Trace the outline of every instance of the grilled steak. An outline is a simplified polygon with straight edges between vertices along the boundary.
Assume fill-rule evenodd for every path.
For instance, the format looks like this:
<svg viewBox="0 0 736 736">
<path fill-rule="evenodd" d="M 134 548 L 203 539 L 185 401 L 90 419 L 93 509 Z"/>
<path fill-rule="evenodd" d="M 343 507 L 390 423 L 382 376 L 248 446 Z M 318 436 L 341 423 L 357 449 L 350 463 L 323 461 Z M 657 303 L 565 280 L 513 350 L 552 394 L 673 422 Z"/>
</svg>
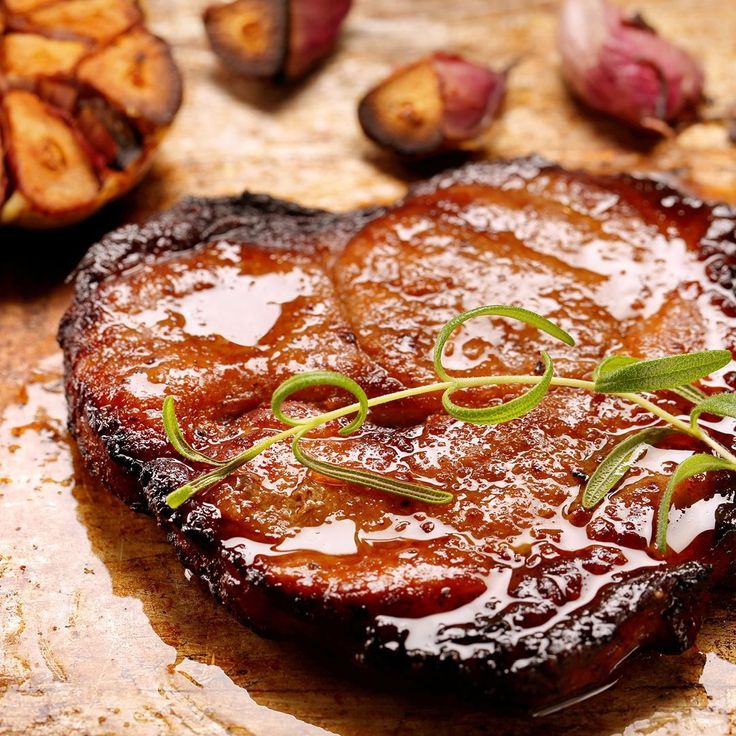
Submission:
<svg viewBox="0 0 736 736">
<path fill-rule="evenodd" d="M 303 370 L 332 369 L 353 377 L 372 395 L 433 380 L 430 353 L 437 330 L 456 313 L 483 304 L 512 303 L 546 314 L 577 338 L 576 348 L 560 347 L 530 328 L 503 320 L 475 320 L 447 348 L 446 363 L 456 373 L 535 372 L 541 348 L 549 350 L 560 374 L 584 378 L 606 353 L 646 356 L 723 346 L 736 351 L 736 210 L 695 201 L 654 180 L 574 173 L 533 159 L 470 165 L 417 186 L 392 207 L 336 215 L 248 194 L 232 199 L 189 199 L 145 224 L 117 229 L 89 252 L 76 275 L 76 297 L 60 328 L 72 429 L 89 470 L 132 507 L 154 513 L 184 562 L 237 617 L 266 634 L 322 639 L 365 664 L 405 671 L 509 702 L 551 704 L 599 687 L 635 649 L 679 652 L 693 643 L 710 587 L 728 574 L 736 543 L 736 508 L 727 475 L 693 479 L 679 490 L 670 519 L 669 552 L 662 557 L 652 547 L 654 513 L 673 464 L 700 447 L 687 437 L 674 437 L 647 453 L 616 492 L 591 513 L 579 503 L 586 478 L 621 435 L 652 423 L 651 416 L 617 398 L 556 387 L 533 413 L 502 426 L 465 425 L 443 414 L 437 396 L 387 405 L 347 439 L 329 424 L 309 449 L 320 457 L 450 489 L 456 500 L 446 507 L 431 507 L 323 478 L 295 462 L 288 443 L 276 444 L 237 474 L 172 511 L 164 502 L 166 494 L 204 470 L 177 456 L 165 439 L 160 416 L 164 395 L 175 395 L 184 434 L 200 449 L 222 460 L 281 428 L 267 407 L 272 390 L 285 378 Z M 292 402 L 289 411 L 315 411 L 347 399 L 321 390 Z M 515 388 L 499 387 L 468 396 L 466 403 L 513 396 Z M 704 382 L 703 389 L 727 387 L 736 375 L 726 370 Z M 675 394 L 662 399 L 675 414 L 688 408 Z"/>
</svg>

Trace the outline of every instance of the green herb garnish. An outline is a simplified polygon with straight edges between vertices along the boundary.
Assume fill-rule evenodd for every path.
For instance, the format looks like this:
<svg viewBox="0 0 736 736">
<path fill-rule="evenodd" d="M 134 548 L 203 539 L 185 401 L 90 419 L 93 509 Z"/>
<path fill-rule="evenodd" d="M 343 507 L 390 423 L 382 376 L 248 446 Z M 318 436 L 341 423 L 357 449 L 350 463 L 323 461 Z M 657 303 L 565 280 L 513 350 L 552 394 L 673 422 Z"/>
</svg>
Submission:
<svg viewBox="0 0 736 736">
<path fill-rule="evenodd" d="M 723 393 L 707 397 L 703 397 L 692 410 L 690 416 L 691 426 L 696 430 L 698 420 L 701 414 L 705 413 L 723 417 L 727 417 L 736 419 L 736 394 L 730 393 Z"/>
<path fill-rule="evenodd" d="M 657 547 L 662 551 L 667 550 L 667 540 L 666 542 L 669 512 L 674 491 L 678 485 L 693 476 L 713 471 L 732 471 L 736 470 L 733 462 L 708 454 L 694 454 L 679 464 L 675 472 L 670 478 L 661 499 L 658 514 L 658 521 L 656 535 Z"/>
<path fill-rule="evenodd" d="M 596 381 L 594 390 L 604 393 L 648 392 L 669 389 L 674 389 L 704 377 L 726 366 L 732 359 L 731 352 L 724 350 L 710 350 L 652 359 L 635 361 L 604 372 Z"/>
<path fill-rule="evenodd" d="M 598 466 L 587 482 L 582 501 L 583 506 L 588 509 L 592 508 L 600 502 L 615 488 L 618 483 L 649 446 L 654 444 L 669 434 L 671 430 L 659 427 L 646 429 L 629 436 L 618 444 L 614 448 Z"/>
<path fill-rule="evenodd" d="M 162 415 L 164 425 L 169 442 L 180 455 L 194 462 L 215 466 L 222 466 L 226 464 L 216 460 L 198 451 L 189 444 L 184 437 L 179 424 L 175 411 L 175 404 L 172 396 L 167 396 L 164 400 L 163 404 Z"/>
<path fill-rule="evenodd" d="M 372 407 L 429 393 L 442 392 L 442 404 L 448 414 L 461 421 L 486 425 L 504 423 L 527 414 L 540 404 L 552 385 L 616 395 L 649 411 L 664 423 L 627 436 L 602 461 L 587 483 L 582 500 L 583 507 L 590 510 L 612 492 L 646 448 L 674 432 L 688 435 L 708 445 L 715 454 L 695 454 L 679 465 L 663 493 L 657 517 L 656 546 L 665 553 L 668 517 L 674 491 L 680 483 L 695 475 L 715 471 L 736 471 L 736 456 L 699 427 L 698 418 L 704 413 L 736 418 L 736 394 L 724 393 L 708 397 L 692 383 L 726 366 L 733 358 L 728 350 L 712 350 L 645 360 L 619 355 L 608 356 L 595 368 L 592 381 L 554 376 L 553 361 L 546 352 L 542 353 L 543 375 L 495 375 L 475 377 L 459 377 L 448 374 L 442 363 L 445 345 L 455 330 L 469 320 L 484 316 L 508 317 L 535 327 L 570 346 L 574 346 L 574 339 L 558 326 L 536 313 L 517 307 L 494 305 L 471 310 L 454 317 L 439 333 L 433 353 L 434 368 L 440 381 L 368 399 L 362 388 L 350 377 L 331 371 L 308 372 L 296 375 L 283 382 L 272 395 L 271 408 L 275 417 L 289 428 L 260 441 L 245 451 L 226 461 L 218 461 L 196 450 L 184 438 L 176 416 L 173 396 L 165 397 L 162 416 L 165 431 L 174 449 L 192 462 L 212 466 L 212 469 L 169 494 L 165 502 L 172 508 L 177 508 L 197 493 L 225 479 L 273 444 L 290 438 L 294 456 L 301 463 L 315 472 L 348 483 L 357 484 L 430 504 L 445 504 L 454 500 L 452 494 L 440 488 L 399 480 L 368 471 L 320 460 L 304 450 L 302 443 L 314 429 L 329 422 L 355 415 L 338 433 L 344 436 L 359 430 Z M 294 417 L 283 412 L 283 403 L 288 397 L 305 389 L 323 386 L 341 389 L 353 395 L 355 403 L 316 416 Z M 495 385 L 527 385 L 531 387 L 527 392 L 504 403 L 481 407 L 463 407 L 450 398 L 458 391 Z M 640 394 L 670 390 L 694 404 L 688 421 L 683 421 Z"/>
</svg>

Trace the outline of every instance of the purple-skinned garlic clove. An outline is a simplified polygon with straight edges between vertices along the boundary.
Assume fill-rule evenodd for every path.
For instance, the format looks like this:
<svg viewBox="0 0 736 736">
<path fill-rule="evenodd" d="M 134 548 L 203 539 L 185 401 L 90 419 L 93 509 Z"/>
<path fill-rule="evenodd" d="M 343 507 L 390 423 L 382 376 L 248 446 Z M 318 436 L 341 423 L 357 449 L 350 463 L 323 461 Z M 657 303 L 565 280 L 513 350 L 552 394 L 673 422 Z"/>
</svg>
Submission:
<svg viewBox="0 0 736 736">
<path fill-rule="evenodd" d="M 487 128 L 495 117 L 504 95 L 506 84 L 506 74 L 471 62 L 458 55 L 440 52 L 433 55 L 433 64 L 439 80 L 440 91 L 444 105 L 444 110 L 442 126 L 446 139 L 454 141 L 464 141 L 477 137 Z"/>
<path fill-rule="evenodd" d="M 333 51 L 343 21 L 351 8 L 351 0 L 290 0 L 290 17 L 289 48 L 284 70 L 285 76 L 289 79 L 296 79 L 302 77 Z"/>
<path fill-rule="evenodd" d="M 471 148 L 478 143 L 478 138 L 491 124 L 499 110 L 506 89 L 506 74 L 475 63 L 455 54 L 437 52 L 398 69 L 369 92 L 361 101 L 358 112 L 360 123 L 367 136 L 379 144 L 404 155 L 425 156 L 452 149 Z"/>
<path fill-rule="evenodd" d="M 215 4 L 205 10 L 203 18 L 210 45 L 226 66 L 238 74 L 255 77 L 268 77 L 282 81 L 300 79 L 331 53 L 337 41 L 343 22 L 351 7 L 351 0 L 235 0 L 224 4 Z"/>
<path fill-rule="evenodd" d="M 558 32 L 558 42 L 563 76 L 573 92 L 590 107 L 624 121 L 633 126 L 666 134 L 671 133 L 670 125 L 691 114 L 703 98 L 703 73 L 698 63 L 685 51 L 665 40 L 639 16 L 627 16 L 617 7 L 604 0 L 566 0 L 561 11 Z"/>
</svg>

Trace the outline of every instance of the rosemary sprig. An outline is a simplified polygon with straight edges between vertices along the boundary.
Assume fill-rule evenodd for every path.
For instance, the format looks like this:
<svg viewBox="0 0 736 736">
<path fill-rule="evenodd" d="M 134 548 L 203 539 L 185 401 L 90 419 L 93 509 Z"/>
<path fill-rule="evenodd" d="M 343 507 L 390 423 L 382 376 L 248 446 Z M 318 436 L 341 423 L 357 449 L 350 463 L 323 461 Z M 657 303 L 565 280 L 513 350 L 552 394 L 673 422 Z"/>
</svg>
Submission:
<svg viewBox="0 0 736 736">
<path fill-rule="evenodd" d="M 191 446 L 184 437 L 179 424 L 175 411 L 175 403 L 172 396 L 167 396 L 163 403 L 162 416 L 168 439 L 170 443 L 179 454 L 192 461 L 198 463 L 215 466 L 222 466 L 226 464 L 216 460 L 202 453 Z"/>
<path fill-rule="evenodd" d="M 301 444 L 317 426 L 355 415 L 338 433 L 344 436 L 353 433 L 364 424 L 372 407 L 440 391 L 445 412 L 463 422 L 487 425 L 504 423 L 527 414 L 540 404 L 552 386 L 561 386 L 618 396 L 645 409 L 665 423 L 625 437 L 600 464 L 587 483 L 582 500 L 583 507 L 592 509 L 612 492 L 648 445 L 653 445 L 672 432 L 684 433 L 708 445 L 715 454 L 695 454 L 681 463 L 662 494 L 655 536 L 657 548 L 665 553 L 669 511 L 676 486 L 695 475 L 713 471 L 736 471 L 736 456 L 702 429 L 697 421 L 703 413 L 736 418 L 736 394 L 724 393 L 708 397 L 692 383 L 726 366 L 733 358 L 728 350 L 711 350 L 646 360 L 620 355 L 608 356 L 599 363 L 590 380 L 554 376 L 553 361 L 546 352 L 542 352 L 543 375 L 499 375 L 460 377 L 449 375 L 442 363 L 445 345 L 457 328 L 472 319 L 484 316 L 508 317 L 533 326 L 569 346 L 575 346 L 573 338 L 553 322 L 529 310 L 505 305 L 482 306 L 456 316 L 440 330 L 432 357 L 439 381 L 368 399 L 363 389 L 351 378 L 329 370 L 300 373 L 284 381 L 272 395 L 271 408 L 275 417 L 289 428 L 262 440 L 229 460 L 215 460 L 191 446 L 185 439 L 176 416 L 173 396 L 165 398 L 162 415 L 165 432 L 175 450 L 194 463 L 212 466 L 210 470 L 167 495 L 168 506 L 176 509 L 197 493 L 219 483 L 273 444 L 290 438 L 294 457 L 309 469 L 346 483 L 361 485 L 430 504 L 451 503 L 454 495 L 441 488 L 399 480 L 365 470 L 323 461 L 306 452 Z M 283 404 L 291 395 L 314 387 L 329 387 L 346 391 L 355 397 L 355 403 L 316 416 L 296 417 L 284 413 Z M 450 398 L 458 391 L 496 385 L 526 385 L 531 387 L 526 393 L 500 404 L 483 407 L 463 407 Z M 688 422 L 671 414 L 643 394 L 662 390 L 672 391 L 694 404 Z"/>
<path fill-rule="evenodd" d="M 736 468 L 732 462 L 709 454 L 694 454 L 680 463 L 675 472 L 670 478 L 661 499 L 658 514 L 658 522 L 656 534 L 656 544 L 660 551 L 667 551 L 667 521 L 674 491 L 679 484 L 696 475 L 718 470 L 734 471 Z"/>
<path fill-rule="evenodd" d="M 605 372 L 596 379 L 595 390 L 604 393 L 648 392 L 676 388 L 708 375 L 728 364 L 732 360 L 731 352 L 723 350 L 710 350 L 652 359 L 636 361 Z"/>
<path fill-rule="evenodd" d="M 660 427 L 652 427 L 630 435 L 618 444 L 597 467 L 588 480 L 582 499 L 582 503 L 585 508 L 591 509 L 601 502 L 605 497 L 618 483 L 644 452 L 649 445 L 654 445 L 673 431 Z"/>
</svg>

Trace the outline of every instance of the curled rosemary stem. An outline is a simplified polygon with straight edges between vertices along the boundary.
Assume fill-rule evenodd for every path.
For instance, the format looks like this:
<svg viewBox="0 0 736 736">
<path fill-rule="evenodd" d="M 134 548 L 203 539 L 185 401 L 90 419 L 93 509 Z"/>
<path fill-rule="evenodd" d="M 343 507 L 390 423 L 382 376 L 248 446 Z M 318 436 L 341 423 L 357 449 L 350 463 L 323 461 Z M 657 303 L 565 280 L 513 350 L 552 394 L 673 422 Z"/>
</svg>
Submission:
<svg viewBox="0 0 736 736">
<path fill-rule="evenodd" d="M 344 482 L 357 484 L 431 504 L 445 504 L 453 500 L 452 494 L 443 489 L 396 479 L 318 459 L 306 452 L 299 443 L 316 427 L 343 418 L 355 415 L 338 433 L 346 435 L 358 430 L 367 419 L 369 408 L 442 391 L 442 404 L 448 414 L 464 422 L 488 425 L 505 423 L 528 413 L 539 405 L 551 387 L 564 387 L 611 395 L 637 405 L 664 422 L 672 430 L 688 435 L 710 447 L 716 455 L 697 454 L 683 462 L 664 491 L 657 519 L 656 541 L 660 551 L 665 551 L 668 512 L 676 485 L 695 474 L 719 470 L 736 471 L 736 456 L 699 426 L 698 418 L 703 413 L 736 418 L 736 394 L 726 393 L 708 397 L 692 383 L 727 365 L 732 359 L 730 352 L 722 350 L 703 351 L 647 360 L 641 360 L 619 355 L 609 356 L 599 363 L 591 380 L 554 376 L 551 356 L 542 352 L 543 375 L 498 375 L 459 377 L 449 375 L 442 363 L 444 348 L 452 333 L 465 322 L 481 316 L 509 317 L 535 327 L 567 345 L 574 345 L 573 338 L 549 320 L 528 310 L 502 305 L 492 305 L 471 310 L 455 317 L 440 331 L 433 353 L 434 369 L 440 381 L 370 398 L 352 378 L 330 371 L 314 371 L 295 375 L 283 382 L 272 395 L 271 406 L 274 416 L 289 427 L 258 442 L 243 452 L 225 461 L 213 459 L 187 443 L 176 418 L 173 397 L 164 400 L 163 421 L 165 430 L 175 450 L 194 463 L 210 465 L 212 469 L 170 493 L 165 502 L 175 510 L 197 493 L 223 480 L 277 442 L 291 439 L 294 457 L 306 467 Z M 612 491 L 648 443 L 656 441 L 667 433 L 654 427 L 637 435 L 630 435 L 613 449 L 590 478 L 583 497 L 583 507 L 592 508 Z M 354 403 L 311 417 L 291 417 L 283 409 L 284 401 L 295 393 L 316 386 L 326 386 L 346 391 L 357 399 Z M 500 385 L 530 386 L 527 391 L 503 403 L 482 407 L 467 407 L 456 404 L 450 396 L 457 391 Z M 695 405 L 688 422 L 670 413 L 642 394 L 660 390 L 671 390 Z"/>
</svg>

